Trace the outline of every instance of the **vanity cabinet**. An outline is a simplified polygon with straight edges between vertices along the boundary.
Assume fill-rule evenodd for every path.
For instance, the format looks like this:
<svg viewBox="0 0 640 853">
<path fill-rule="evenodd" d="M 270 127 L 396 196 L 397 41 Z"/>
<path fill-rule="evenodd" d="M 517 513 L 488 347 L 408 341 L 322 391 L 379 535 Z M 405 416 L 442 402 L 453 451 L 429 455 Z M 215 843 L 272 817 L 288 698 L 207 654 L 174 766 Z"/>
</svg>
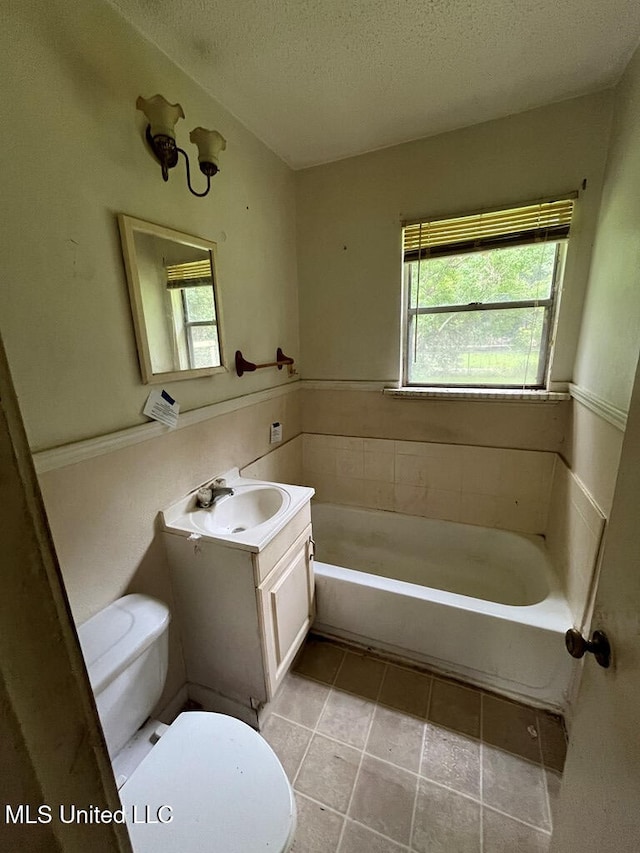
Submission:
<svg viewBox="0 0 640 853">
<path fill-rule="evenodd" d="M 312 563 L 314 546 L 310 524 L 290 547 L 257 590 L 259 613 L 262 623 L 266 677 L 269 696 L 273 696 L 285 675 L 294 656 L 304 639 L 313 619 L 314 597 L 314 587 Z"/>
<path fill-rule="evenodd" d="M 308 500 L 261 551 L 211 541 L 204 537 L 193 538 L 166 528 L 163 534 L 170 570 L 174 599 L 174 613 L 181 636 L 190 697 L 209 710 L 232 714 L 259 728 L 262 707 L 272 699 L 288 670 L 312 623 L 314 615 L 313 545 L 309 501 Z"/>
</svg>

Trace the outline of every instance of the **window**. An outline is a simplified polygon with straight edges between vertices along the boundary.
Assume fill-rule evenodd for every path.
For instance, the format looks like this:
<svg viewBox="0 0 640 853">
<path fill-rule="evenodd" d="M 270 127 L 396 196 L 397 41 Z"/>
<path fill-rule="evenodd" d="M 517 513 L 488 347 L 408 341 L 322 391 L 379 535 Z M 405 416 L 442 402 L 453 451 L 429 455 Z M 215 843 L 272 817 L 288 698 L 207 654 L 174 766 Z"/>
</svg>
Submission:
<svg viewBox="0 0 640 853">
<path fill-rule="evenodd" d="M 220 365 L 220 357 L 214 296 L 212 285 L 212 267 L 209 259 L 205 260 L 166 266 L 168 291 L 170 295 L 173 319 L 174 343 L 182 369 L 195 369 Z"/>
<path fill-rule="evenodd" d="M 523 388 L 545 388 L 552 326 L 573 207 L 571 198 L 470 216 L 406 225 L 403 232 L 404 288 L 407 307 L 403 385 Z"/>
</svg>

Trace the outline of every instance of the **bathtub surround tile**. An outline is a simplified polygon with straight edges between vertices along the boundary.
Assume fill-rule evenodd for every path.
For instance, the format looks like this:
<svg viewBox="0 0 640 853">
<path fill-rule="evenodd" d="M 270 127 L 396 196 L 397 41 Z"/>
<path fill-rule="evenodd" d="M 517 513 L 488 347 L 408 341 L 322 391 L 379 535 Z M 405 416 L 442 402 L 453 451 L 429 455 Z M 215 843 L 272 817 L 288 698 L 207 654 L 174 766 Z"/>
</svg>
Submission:
<svg viewBox="0 0 640 853">
<path fill-rule="evenodd" d="M 420 720 L 405 713 L 378 705 L 375 711 L 373 722 L 366 747 L 367 753 L 390 762 L 415 773 L 419 771 L 424 728 L 424 723 Z"/>
<path fill-rule="evenodd" d="M 489 447 L 472 447 L 466 446 L 463 451 L 462 490 L 466 492 L 497 496 L 499 492 L 501 461 L 503 450 Z"/>
<path fill-rule="evenodd" d="M 497 498 L 494 496 L 462 491 L 460 498 L 460 522 L 465 523 L 492 528 L 497 526 L 498 517 Z"/>
<path fill-rule="evenodd" d="M 427 499 L 427 510 L 430 518 L 452 521 L 460 521 L 460 516 L 461 497 L 460 492 L 432 489 L 430 487 Z"/>
<path fill-rule="evenodd" d="M 395 495 L 393 483 L 389 483 L 376 480 L 360 480 L 363 497 L 363 506 L 370 508 L 390 511 L 394 511 Z"/>
<path fill-rule="evenodd" d="M 476 738 L 480 738 L 481 700 L 481 692 L 473 688 L 464 687 L 456 683 L 435 678 L 433 684 L 429 715 L 430 722 Z"/>
<path fill-rule="evenodd" d="M 318 638 L 310 638 L 306 643 L 295 665 L 295 670 L 300 674 L 328 684 L 332 684 L 340 667 L 345 653 L 342 648 Z"/>
<path fill-rule="evenodd" d="M 480 795 L 480 776 L 481 772 L 480 749 L 480 742 L 453 731 L 428 723 L 426 727 L 420 772 L 422 776 L 477 799 Z"/>
<path fill-rule="evenodd" d="M 539 501 L 526 495 L 512 495 L 507 497 L 496 496 L 496 506 L 497 516 L 496 527 L 503 529 L 535 535 L 544 535 L 546 524 L 546 512 Z"/>
<path fill-rule="evenodd" d="M 417 486 L 426 486 L 427 484 L 423 469 L 426 463 L 425 458 L 413 455 L 405 455 L 399 454 L 395 456 L 394 477 L 394 481 L 401 484 Z"/>
<path fill-rule="evenodd" d="M 367 655 L 360 655 L 347 651 L 335 681 L 335 687 L 371 700 L 376 700 L 383 679 L 386 663 Z"/>
<path fill-rule="evenodd" d="M 540 756 L 539 735 L 537 727 L 537 712 L 522 705 L 487 694 L 483 694 L 483 728 L 482 737 L 486 743 L 536 762 L 540 763 Z"/>
<path fill-rule="evenodd" d="M 544 830 L 550 830 L 550 824 L 544 775 L 541 766 L 520 757 L 486 745 L 483 747 L 482 764 L 482 782 L 483 802 L 511 816 Z"/>
<path fill-rule="evenodd" d="M 327 809 L 319 803 L 315 802 L 296 792 L 297 818 L 297 825 L 294 844 L 291 853 L 335 853 L 341 835 L 344 818 L 340 815 Z"/>
<path fill-rule="evenodd" d="M 303 757 L 313 734 L 310 730 L 277 715 L 272 713 L 261 733 L 277 755 L 282 764 L 289 779 L 292 783 L 300 766 Z"/>
<path fill-rule="evenodd" d="M 359 768 L 361 756 L 360 751 L 315 733 L 295 781 L 295 788 L 302 793 L 342 813 L 346 812 Z"/>
<path fill-rule="evenodd" d="M 347 818 L 343 836 L 338 853 L 405 853 L 407 848 L 398 844 L 387 838 Z"/>
<path fill-rule="evenodd" d="M 305 481 L 317 490 L 317 500 L 388 510 L 420 516 L 500 528 L 532 534 L 545 533 L 556 457 L 555 453 L 427 442 L 359 438 L 347 436 L 305 434 L 303 438 L 303 464 Z M 587 519 L 594 510 L 578 498 Z M 375 483 L 376 487 L 366 488 L 365 483 Z"/>
<path fill-rule="evenodd" d="M 389 665 L 385 673 L 378 701 L 382 704 L 415 716 L 423 720 L 427 714 L 431 685 L 431 677 L 411 670 Z"/>
<path fill-rule="evenodd" d="M 304 477 L 304 485 L 314 488 L 315 494 L 312 502 L 333 503 L 338 502 L 338 495 L 335 484 L 337 478 L 333 475 L 327 474 L 323 474 L 306 470 Z"/>
<path fill-rule="evenodd" d="M 416 776 L 370 756 L 364 755 L 348 816 L 402 844 L 409 844 L 417 780 Z"/>
<path fill-rule="evenodd" d="M 367 499 L 368 488 L 370 484 L 362 478 L 356 478 L 337 476 L 334 482 L 334 491 L 337 496 L 333 501 L 349 506 L 358 506 L 356 507 L 368 506 Z"/>
<path fill-rule="evenodd" d="M 376 452 L 369 452 L 365 450 L 363 457 L 363 478 L 367 480 L 373 480 L 391 484 L 394 482 L 394 456 L 392 453 Z"/>
<path fill-rule="evenodd" d="M 373 703 L 365 699 L 333 689 L 317 725 L 317 731 L 360 749 L 364 748 L 375 708 Z"/>
<path fill-rule="evenodd" d="M 428 498 L 429 492 L 428 488 L 421 486 L 416 486 L 396 483 L 394 487 L 394 511 L 409 515 L 422 516 L 427 517 L 428 509 Z"/>
<path fill-rule="evenodd" d="M 338 448 L 336 451 L 336 474 L 341 477 L 354 478 L 358 478 L 362 479 L 364 475 L 364 454 L 362 450 L 353 450 Z"/>
<path fill-rule="evenodd" d="M 485 853 L 539 853 L 548 853 L 551 835 L 532 828 L 488 808 L 483 808 L 483 841 Z"/>
<path fill-rule="evenodd" d="M 306 472 L 322 473 L 326 475 L 335 475 L 336 471 L 336 449 L 328 447 L 319 447 L 315 446 L 315 442 L 310 444 L 306 439 L 310 437 L 305 437 L 303 448 L 303 467 Z"/>
<path fill-rule="evenodd" d="M 299 676 L 295 673 L 289 673 L 281 689 L 273 702 L 273 712 L 291 721 L 313 729 L 317 723 L 329 694 L 330 688 L 326 686 Z"/>
<path fill-rule="evenodd" d="M 560 717 L 550 714 L 538 712 L 538 728 L 541 742 L 542 758 L 545 767 L 561 772 L 563 771 L 566 756 L 567 744 L 563 723 Z"/>
<path fill-rule="evenodd" d="M 387 454 L 394 455 L 395 451 L 395 444 L 394 440 L 388 439 L 377 439 L 365 438 L 363 441 L 363 449 L 365 453 Z"/>
<path fill-rule="evenodd" d="M 430 457 L 444 457 L 452 459 L 462 458 L 462 452 L 464 445 L 431 442 L 411 441 L 395 440 L 395 453 L 398 455 L 404 455 Z"/>
<path fill-rule="evenodd" d="M 460 795 L 425 780 L 421 779 L 419 783 L 412 840 L 412 849 L 420 853 L 481 853 L 480 827 L 480 804 Z M 493 848 L 485 846 L 485 853 L 494 853 Z M 510 853 L 519 849 L 514 847 Z"/>
</svg>

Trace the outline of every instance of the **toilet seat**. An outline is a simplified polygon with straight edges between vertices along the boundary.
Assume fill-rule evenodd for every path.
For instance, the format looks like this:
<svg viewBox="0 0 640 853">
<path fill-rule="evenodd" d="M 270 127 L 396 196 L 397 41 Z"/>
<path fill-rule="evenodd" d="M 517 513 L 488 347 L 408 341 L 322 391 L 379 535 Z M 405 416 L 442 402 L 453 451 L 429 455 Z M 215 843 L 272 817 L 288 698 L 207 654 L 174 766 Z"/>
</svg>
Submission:
<svg viewBox="0 0 640 853">
<path fill-rule="evenodd" d="M 292 788 L 279 761 L 265 740 L 247 725 L 232 717 L 208 712 L 185 712 L 180 715 L 120 789 L 120 795 L 135 853 L 251 853 L 259 851 L 285 853 L 292 842 L 296 823 L 296 811 Z"/>
</svg>

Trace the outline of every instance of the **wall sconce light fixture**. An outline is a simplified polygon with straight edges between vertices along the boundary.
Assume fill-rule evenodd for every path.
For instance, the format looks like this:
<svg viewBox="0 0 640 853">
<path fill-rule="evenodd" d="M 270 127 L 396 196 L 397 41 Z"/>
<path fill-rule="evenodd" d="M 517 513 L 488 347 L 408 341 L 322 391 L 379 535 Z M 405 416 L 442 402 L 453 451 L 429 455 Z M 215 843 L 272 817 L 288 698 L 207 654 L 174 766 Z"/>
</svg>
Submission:
<svg viewBox="0 0 640 853">
<path fill-rule="evenodd" d="M 185 157 L 188 187 L 191 193 L 199 197 L 207 196 L 210 188 L 211 177 L 219 171 L 218 160 L 220 152 L 226 149 L 226 141 L 219 132 L 207 130 L 201 127 L 196 128 L 190 132 L 190 141 L 197 145 L 199 154 L 199 164 L 201 172 L 207 177 L 207 186 L 204 192 L 196 192 L 191 185 L 189 160 L 187 153 L 176 144 L 175 135 L 175 126 L 178 120 L 185 117 L 180 104 L 169 104 L 161 94 L 148 99 L 138 97 L 136 107 L 144 113 L 149 122 L 146 131 L 146 139 L 151 149 L 161 165 L 163 180 L 168 181 L 168 171 L 177 165 L 180 153 Z"/>
</svg>

